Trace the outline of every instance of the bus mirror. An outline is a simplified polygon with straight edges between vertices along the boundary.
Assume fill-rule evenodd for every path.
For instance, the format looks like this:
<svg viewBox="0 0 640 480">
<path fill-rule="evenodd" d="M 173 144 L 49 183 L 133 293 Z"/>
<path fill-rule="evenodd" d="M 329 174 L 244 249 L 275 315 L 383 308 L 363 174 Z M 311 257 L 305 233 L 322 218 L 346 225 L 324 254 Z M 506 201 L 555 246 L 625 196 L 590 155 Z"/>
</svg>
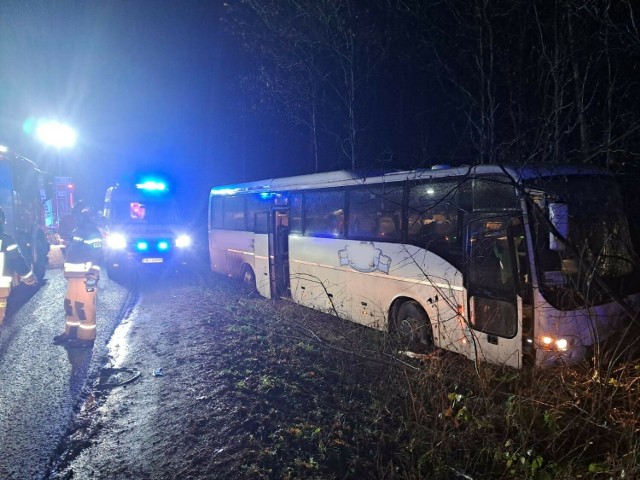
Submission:
<svg viewBox="0 0 640 480">
<path fill-rule="evenodd" d="M 551 223 L 560 235 L 563 240 L 567 238 L 569 229 L 568 208 L 567 204 L 563 203 L 549 203 L 549 219 Z M 564 242 L 559 240 L 557 236 L 552 232 L 550 232 L 549 239 L 549 250 L 558 251 L 564 250 Z"/>
</svg>

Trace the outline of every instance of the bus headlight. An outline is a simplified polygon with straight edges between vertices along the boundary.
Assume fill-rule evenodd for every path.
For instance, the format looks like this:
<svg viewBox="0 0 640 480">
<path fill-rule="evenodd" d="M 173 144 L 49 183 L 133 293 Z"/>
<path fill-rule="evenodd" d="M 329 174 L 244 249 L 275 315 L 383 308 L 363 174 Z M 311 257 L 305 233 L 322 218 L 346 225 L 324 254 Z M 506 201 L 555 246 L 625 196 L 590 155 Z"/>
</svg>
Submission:
<svg viewBox="0 0 640 480">
<path fill-rule="evenodd" d="M 565 338 L 555 338 L 548 336 L 541 336 L 540 341 L 542 347 L 549 350 L 566 351 L 568 350 L 571 344 L 570 340 Z"/>
<path fill-rule="evenodd" d="M 122 234 L 116 233 L 112 233 L 107 238 L 107 246 L 115 250 L 121 250 L 126 248 L 127 244 L 126 237 Z"/>
<path fill-rule="evenodd" d="M 192 242 L 191 237 L 188 235 L 184 234 L 178 236 L 175 241 L 175 244 L 177 248 L 187 248 L 191 246 Z"/>
</svg>

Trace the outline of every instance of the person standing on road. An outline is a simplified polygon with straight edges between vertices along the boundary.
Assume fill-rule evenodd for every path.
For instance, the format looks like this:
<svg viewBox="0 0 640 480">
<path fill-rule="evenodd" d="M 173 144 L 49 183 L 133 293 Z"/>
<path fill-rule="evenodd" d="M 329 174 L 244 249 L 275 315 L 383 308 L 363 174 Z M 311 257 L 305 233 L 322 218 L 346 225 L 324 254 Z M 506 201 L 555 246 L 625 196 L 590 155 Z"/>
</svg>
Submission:
<svg viewBox="0 0 640 480">
<path fill-rule="evenodd" d="M 4 210 L 0 207 L 0 315 L 0 326 L 3 323 L 6 311 L 7 301 L 9 295 L 13 284 L 17 284 L 21 281 L 28 285 L 35 285 L 37 282 L 37 278 L 30 266 L 23 256 L 19 247 L 14 238 L 10 235 L 4 232 L 4 227 L 6 219 Z"/>
<path fill-rule="evenodd" d="M 65 332 L 54 337 L 54 344 L 65 344 L 71 346 L 92 346 L 96 336 L 96 314 L 97 286 L 100 276 L 100 266 L 102 251 L 102 235 L 93 218 L 93 212 L 89 207 L 85 207 L 77 218 L 78 224 L 73 233 L 64 264 L 64 274 L 68 284 L 64 302 L 65 316 Z"/>
<path fill-rule="evenodd" d="M 86 207 L 86 203 L 82 200 L 78 200 L 74 204 L 70 212 L 62 217 L 60 220 L 58 228 L 58 235 L 62 244 L 62 250 L 63 256 L 66 256 L 66 251 L 72 241 L 73 234 L 78 225 L 82 212 Z"/>
</svg>

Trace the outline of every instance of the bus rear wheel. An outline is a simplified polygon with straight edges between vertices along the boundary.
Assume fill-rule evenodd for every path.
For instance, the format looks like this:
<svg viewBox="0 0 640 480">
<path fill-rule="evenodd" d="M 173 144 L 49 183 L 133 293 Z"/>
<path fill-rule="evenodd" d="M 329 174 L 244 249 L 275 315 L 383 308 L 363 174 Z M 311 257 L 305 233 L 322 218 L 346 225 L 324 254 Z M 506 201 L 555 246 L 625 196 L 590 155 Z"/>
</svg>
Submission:
<svg viewBox="0 0 640 480">
<path fill-rule="evenodd" d="M 425 349 L 433 346 L 433 339 L 431 326 L 426 313 L 417 301 L 408 300 L 403 302 L 396 308 L 394 318 L 394 331 L 402 343 L 408 347 Z"/>
<path fill-rule="evenodd" d="M 256 283 L 256 278 L 255 274 L 253 270 L 250 266 L 246 265 L 242 268 L 241 275 L 241 280 L 246 289 L 251 293 L 255 292 L 257 290 Z"/>
</svg>

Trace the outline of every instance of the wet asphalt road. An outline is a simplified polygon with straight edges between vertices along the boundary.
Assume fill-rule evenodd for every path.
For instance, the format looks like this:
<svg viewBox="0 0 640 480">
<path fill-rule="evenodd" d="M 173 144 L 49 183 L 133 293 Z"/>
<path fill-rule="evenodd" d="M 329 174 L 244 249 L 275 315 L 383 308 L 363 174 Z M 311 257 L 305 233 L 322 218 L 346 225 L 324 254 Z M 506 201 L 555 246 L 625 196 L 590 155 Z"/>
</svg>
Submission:
<svg viewBox="0 0 640 480">
<path fill-rule="evenodd" d="M 52 338 L 64 330 L 64 312 L 63 303 L 66 286 L 58 248 L 53 247 L 44 285 L 35 290 L 21 285 L 11 300 L 4 323 L 0 328 L 0 478 L 8 480 L 40 479 L 45 476 L 51 457 L 71 422 L 83 391 L 97 375 L 107 356 L 106 345 L 113 331 L 132 303 L 132 297 L 126 289 L 103 274 L 99 286 L 97 309 L 97 339 L 93 348 L 69 348 L 53 345 Z"/>
</svg>

